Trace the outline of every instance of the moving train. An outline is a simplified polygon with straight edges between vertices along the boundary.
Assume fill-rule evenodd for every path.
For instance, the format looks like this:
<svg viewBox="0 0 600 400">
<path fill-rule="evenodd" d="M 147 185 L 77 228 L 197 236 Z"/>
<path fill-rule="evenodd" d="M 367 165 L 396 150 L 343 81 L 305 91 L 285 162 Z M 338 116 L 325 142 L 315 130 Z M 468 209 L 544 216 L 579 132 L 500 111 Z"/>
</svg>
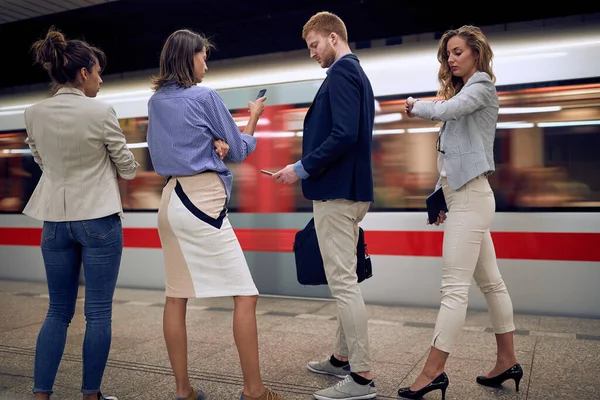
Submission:
<svg viewBox="0 0 600 400">
<path fill-rule="evenodd" d="M 496 195 L 497 212 L 492 227 L 500 270 L 509 288 L 515 312 L 572 316 L 600 316 L 600 130 L 600 23 L 594 22 L 572 26 L 486 32 L 495 54 L 494 69 L 501 105 L 495 145 L 496 172 L 489 178 Z M 403 43 L 354 49 L 371 80 L 376 98 L 373 162 L 376 200 L 361 225 L 373 264 L 373 276 L 360 284 L 365 300 L 372 304 L 439 307 L 443 226 L 425 225 L 424 199 L 433 189 L 437 178 L 435 145 L 439 128 L 434 121 L 406 118 L 402 111 L 406 97 L 435 98 L 438 85 L 437 39 L 404 36 Z M 311 203 L 302 197 L 300 186 L 277 185 L 259 170 L 277 170 L 300 158 L 303 118 L 326 73 L 303 50 L 209 63 L 209 72 L 202 84 L 218 89 L 241 130 L 248 119 L 247 104 L 261 88 L 267 88 L 267 108 L 257 126 L 258 149 L 242 164 L 228 163 L 235 178 L 229 214 L 261 294 L 328 299 L 330 292 L 326 286 L 302 286 L 297 281 L 292 247 L 295 233 L 311 219 Z M 134 181 L 120 181 L 124 208 L 125 247 L 118 286 L 160 289 L 164 287 L 163 260 L 156 228 L 158 203 L 164 180 L 153 171 L 145 140 L 151 71 L 105 77 L 98 98 L 114 106 L 130 147 L 141 165 Z M 41 174 L 24 143 L 23 109 L 51 94 L 46 87 L 0 96 L 0 279 L 45 280 L 39 244 L 42 224 L 20 213 Z M 485 300 L 474 284 L 470 292 L 469 309 L 486 310 Z"/>
</svg>

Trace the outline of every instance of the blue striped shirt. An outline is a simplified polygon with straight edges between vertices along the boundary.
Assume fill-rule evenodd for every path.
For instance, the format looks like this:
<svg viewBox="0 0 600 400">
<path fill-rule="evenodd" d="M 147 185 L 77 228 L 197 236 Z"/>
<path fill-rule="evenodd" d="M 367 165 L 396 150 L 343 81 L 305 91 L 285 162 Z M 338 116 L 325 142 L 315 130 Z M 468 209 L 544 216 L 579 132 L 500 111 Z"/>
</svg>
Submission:
<svg viewBox="0 0 600 400">
<path fill-rule="evenodd" d="M 230 147 L 227 156 L 233 162 L 242 162 L 256 148 L 256 139 L 252 136 L 241 133 L 219 94 L 213 89 L 194 85 L 186 90 L 173 82 L 163 86 L 150 97 L 148 104 L 148 125 L 147 138 L 148 148 L 154 169 L 161 176 L 190 176 L 206 171 L 215 171 L 223 179 L 227 195 L 227 202 L 231 197 L 232 175 L 225 163 L 214 150 L 213 140 L 220 139 L 226 142 Z"/>
</svg>

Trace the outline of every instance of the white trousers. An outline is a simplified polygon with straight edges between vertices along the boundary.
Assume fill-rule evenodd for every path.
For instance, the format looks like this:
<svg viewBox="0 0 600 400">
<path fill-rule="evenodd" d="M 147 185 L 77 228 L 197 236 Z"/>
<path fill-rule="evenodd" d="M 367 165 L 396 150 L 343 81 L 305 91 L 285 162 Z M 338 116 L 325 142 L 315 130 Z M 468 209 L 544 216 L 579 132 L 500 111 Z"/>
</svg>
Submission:
<svg viewBox="0 0 600 400">
<path fill-rule="evenodd" d="M 446 178 L 442 178 L 442 187 L 449 211 L 445 224 L 443 244 L 443 260 L 441 294 L 441 305 L 434 331 L 432 346 L 449 353 L 453 347 L 465 321 L 470 283 L 473 277 L 486 299 L 494 333 L 503 333 L 515 331 L 512 303 L 506 287 L 498 268 L 494 246 L 489 230 L 495 213 L 495 201 L 493 192 L 486 177 L 481 175 L 455 191 L 449 187 Z"/>
</svg>

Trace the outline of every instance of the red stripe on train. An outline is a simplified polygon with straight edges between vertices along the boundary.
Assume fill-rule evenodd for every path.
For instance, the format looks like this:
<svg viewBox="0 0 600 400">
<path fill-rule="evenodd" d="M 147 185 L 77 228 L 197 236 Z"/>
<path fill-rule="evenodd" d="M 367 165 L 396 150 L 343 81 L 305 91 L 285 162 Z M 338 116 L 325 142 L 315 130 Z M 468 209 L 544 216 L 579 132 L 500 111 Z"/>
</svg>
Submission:
<svg viewBox="0 0 600 400">
<path fill-rule="evenodd" d="M 492 232 L 498 258 L 509 259 L 579 261 L 600 261 L 600 233 L 508 232 Z M 440 257 L 441 253 L 443 232 L 437 231 L 365 231 L 365 239 L 370 255 L 419 256 Z M 266 229 L 240 228 L 234 230 L 244 251 L 276 252 L 291 252 L 296 229 Z M 40 246 L 41 228 L 0 228 L 0 245 Z M 124 228 L 124 247 L 129 248 L 161 248 L 157 228 Z"/>
</svg>

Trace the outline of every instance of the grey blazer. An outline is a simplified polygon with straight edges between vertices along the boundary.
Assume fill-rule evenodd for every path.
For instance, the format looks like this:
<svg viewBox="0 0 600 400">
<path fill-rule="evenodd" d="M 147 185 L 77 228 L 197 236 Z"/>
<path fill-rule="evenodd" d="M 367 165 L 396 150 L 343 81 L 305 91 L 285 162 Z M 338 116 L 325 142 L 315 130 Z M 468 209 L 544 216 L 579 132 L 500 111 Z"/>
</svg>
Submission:
<svg viewBox="0 0 600 400">
<path fill-rule="evenodd" d="M 139 165 L 128 147 L 113 107 L 96 99 L 86 97 L 82 91 L 72 88 L 61 88 L 53 97 L 42 101 L 25 110 L 25 121 L 27 133 L 26 141 L 36 162 L 42 170 L 42 175 L 23 213 L 39 220 L 56 222 L 94 219 L 117 213 L 122 214 L 122 205 L 117 177 L 117 172 L 123 179 L 133 179 Z"/>
<path fill-rule="evenodd" d="M 477 71 L 467 82 L 460 92 L 450 99 L 441 101 L 418 101 L 413 105 L 412 114 L 422 118 L 445 122 L 440 130 L 440 141 L 439 148 L 443 151 L 441 155 L 447 175 L 448 184 L 452 189 L 457 190 L 474 178 L 482 174 L 491 174 L 495 169 L 493 154 L 493 147 L 499 108 L 499 102 L 496 89 L 489 75 L 485 72 Z M 441 177 L 436 185 L 436 191 L 441 185 Z"/>
</svg>

